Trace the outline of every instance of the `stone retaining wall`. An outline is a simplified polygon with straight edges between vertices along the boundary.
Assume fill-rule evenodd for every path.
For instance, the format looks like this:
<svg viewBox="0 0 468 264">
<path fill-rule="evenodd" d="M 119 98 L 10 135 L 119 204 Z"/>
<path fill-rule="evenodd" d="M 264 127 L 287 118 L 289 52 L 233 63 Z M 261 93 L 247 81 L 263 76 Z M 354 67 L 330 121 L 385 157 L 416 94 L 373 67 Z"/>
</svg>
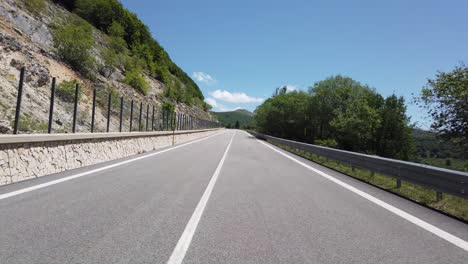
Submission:
<svg viewBox="0 0 468 264">
<path fill-rule="evenodd" d="M 8 184 L 68 170 L 134 155 L 208 136 L 220 132 L 218 128 L 210 130 L 163 132 L 133 133 L 73 134 L 38 135 L 0 136 L 0 185 Z"/>
</svg>

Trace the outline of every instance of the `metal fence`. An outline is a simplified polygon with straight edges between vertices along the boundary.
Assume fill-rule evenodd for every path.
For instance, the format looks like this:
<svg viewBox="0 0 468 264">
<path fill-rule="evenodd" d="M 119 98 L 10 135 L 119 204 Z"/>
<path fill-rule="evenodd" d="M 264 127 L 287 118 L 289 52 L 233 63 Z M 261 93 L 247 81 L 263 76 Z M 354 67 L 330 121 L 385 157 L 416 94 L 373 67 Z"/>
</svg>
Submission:
<svg viewBox="0 0 468 264">
<path fill-rule="evenodd" d="M 468 197 L 468 173 L 451 170 L 425 165 L 409 162 L 364 154 L 341 150 L 298 142 L 279 138 L 249 131 L 250 133 L 259 139 L 269 142 L 305 152 L 314 154 L 349 165 L 353 167 L 367 170 L 389 176 L 397 179 L 397 187 L 401 187 L 401 180 L 430 188 L 437 191 L 437 200 L 442 199 L 442 193 L 446 193 L 467 199 Z"/>
<path fill-rule="evenodd" d="M 120 97 L 119 120 L 119 132 L 123 132 L 123 126 L 124 122 L 129 122 L 129 132 L 135 131 L 134 126 L 134 114 L 138 111 L 138 116 L 137 131 L 170 131 L 183 130 L 206 129 L 223 127 L 220 123 L 191 116 L 186 114 L 160 109 L 160 115 L 156 115 L 156 110 L 154 105 L 139 103 L 133 100 L 130 101 L 130 117 L 128 121 L 124 120 L 124 97 Z M 25 67 L 20 69 L 20 76 L 17 97 L 16 109 L 14 122 L 13 133 L 18 135 L 21 115 L 21 105 L 24 87 Z M 52 133 L 53 129 L 53 120 L 56 91 L 56 78 L 52 78 L 50 102 L 47 133 Z M 74 92 L 72 126 L 71 133 L 76 133 L 77 127 L 77 121 L 80 87 L 76 84 Z M 90 132 L 95 133 L 96 105 L 96 89 L 94 89 L 92 99 L 92 110 L 90 124 Z M 107 96 L 107 115 L 106 132 L 110 131 L 111 112 L 116 110 L 112 108 L 112 94 L 110 91 Z"/>
</svg>

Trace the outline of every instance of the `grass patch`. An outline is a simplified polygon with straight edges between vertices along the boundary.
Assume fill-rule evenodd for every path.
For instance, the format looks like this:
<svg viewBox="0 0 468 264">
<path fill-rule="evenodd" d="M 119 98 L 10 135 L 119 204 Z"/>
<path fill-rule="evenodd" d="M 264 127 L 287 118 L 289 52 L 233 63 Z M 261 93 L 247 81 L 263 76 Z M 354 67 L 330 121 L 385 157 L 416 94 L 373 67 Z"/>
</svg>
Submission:
<svg viewBox="0 0 468 264">
<path fill-rule="evenodd" d="M 461 171 L 466 172 L 468 172 L 468 160 L 458 159 L 448 158 L 444 159 L 440 158 L 422 158 L 420 162 L 420 163 L 433 166 L 444 168 Z"/>
<path fill-rule="evenodd" d="M 468 221 L 468 200 L 448 194 L 443 194 L 443 198 L 438 202 L 436 198 L 436 191 L 422 186 L 403 181 L 400 188 L 397 187 L 395 178 L 377 173 L 373 173 L 368 170 L 353 168 L 351 166 L 313 154 L 301 151 L 277 144 L 273 144 L 283 149 L 312 161 L 356 178 L 370 184 L 400 195 L 414 201 L 425 205 L 461 219 Z"/>
<path fill-rule="evenodd" d="M 18 127 L 19 131 L 24 132 L 44 132 L 48 130 L 48 124 L 45 122 L 39 121 L 35 119 L 34 119 L 27 114 L 21 114 L 19 121 Z M 12 121 L 11 124 L 12 128 L 14 125 L 14 121 Z"/>
</svg>

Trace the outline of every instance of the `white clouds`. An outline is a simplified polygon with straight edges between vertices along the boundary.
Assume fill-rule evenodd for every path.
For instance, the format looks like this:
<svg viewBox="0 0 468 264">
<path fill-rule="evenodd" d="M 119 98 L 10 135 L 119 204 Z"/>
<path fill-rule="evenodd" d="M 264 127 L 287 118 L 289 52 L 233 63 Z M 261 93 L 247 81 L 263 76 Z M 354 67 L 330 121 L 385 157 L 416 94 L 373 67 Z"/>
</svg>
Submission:
<svg viewBox="0 0 468 264">
<path fill-rule="evenodd" d="M 232 103 L 260 103 L 264 101 L 264 99 L 262 98 L 257 98 L 249 96 L 243 92 L 239 93 L 234 92 L 234 93 L 224 90 L 216 90 L 210 93 L 210 95 L 216 99 Z"/>
<path fill-rule="evenodd" d="M 211 85 L 216 83 L 216 81 L 213 77 L 206 73 L 202 72 L 193 72 L 192 76 L 196 81 L 205 83 Z"/>
<path fill-rule="evenodd" d="M 222 112 L 232 111 L 240 109 L 242 109 L 243 108 L 236 106 L 238 107 L 229 107 L 219 103 L 214 99 L 212 98 L 207 98 L 206 97 L 205 102 L 212 106 L 215 111 Z"/>
<path fill-rule="evenodd" d="M 298 87 L 294 85 L 286 85 L 286 88 L 287 92 L 291 92 L 299 90 L 298 89 Z"/>
<path fill-rule="evenodd" d="M 215 108 L 219 106 L 218 105 L 215 99 L 211 98 L 206 98 L 205 101 L 207 103 L 213 107 Z"/>
</svg>

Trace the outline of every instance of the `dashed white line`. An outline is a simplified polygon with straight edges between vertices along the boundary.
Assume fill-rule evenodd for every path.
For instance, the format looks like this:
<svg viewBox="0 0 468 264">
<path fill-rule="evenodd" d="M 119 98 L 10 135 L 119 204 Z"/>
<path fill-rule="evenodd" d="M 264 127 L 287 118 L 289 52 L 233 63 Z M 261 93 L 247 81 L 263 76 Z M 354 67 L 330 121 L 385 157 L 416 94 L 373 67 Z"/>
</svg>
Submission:
<svg viewBox="0 0 468 264">
<path fill-rule="evenodd" d="M 181 264 L 191 243 L 193 237 L 204 211 L 212 192 L 225 160 L 234 138 L 236 133 L 235 131 L 217 167 L 200 200 L 187 225 L 171 255 L 167 263 L 170 264 Z"/>
<path fill-rule="evenodd" d="M 25 188 L 3 194 L 0 195 L 0 200 L 1 200 L 36 190 L 60 183 L 78 178 L 91 174 L 106 170 L 132 162 L 154 156 L 160 154 L 192 144 L 198 142 L 202 141 L 207 139 L 221 134 L 225 132 L 225 131 L 189 142 L 156 152 L 130 159 L 120 162 L 116 163 L 106 166 L 91 170 L 69 176 L 55 180 L 40 184 Z"/>
<path fill-rule="evenodd" d="M 381 200 L 344 182 L 341 181 L 317 169 L 312 167 L 305 163 L 296 159 L 273 147 L 268 144 L 257 139 L 258 142 L 287 158 L 316 173 L 325 178 L 337 184 L 358 195 L 383 208 L 418 226 L 422 228 L 464 250 L 468 252 L 468 242 L 445 231 L 418 218 Z"/>
</svg>

